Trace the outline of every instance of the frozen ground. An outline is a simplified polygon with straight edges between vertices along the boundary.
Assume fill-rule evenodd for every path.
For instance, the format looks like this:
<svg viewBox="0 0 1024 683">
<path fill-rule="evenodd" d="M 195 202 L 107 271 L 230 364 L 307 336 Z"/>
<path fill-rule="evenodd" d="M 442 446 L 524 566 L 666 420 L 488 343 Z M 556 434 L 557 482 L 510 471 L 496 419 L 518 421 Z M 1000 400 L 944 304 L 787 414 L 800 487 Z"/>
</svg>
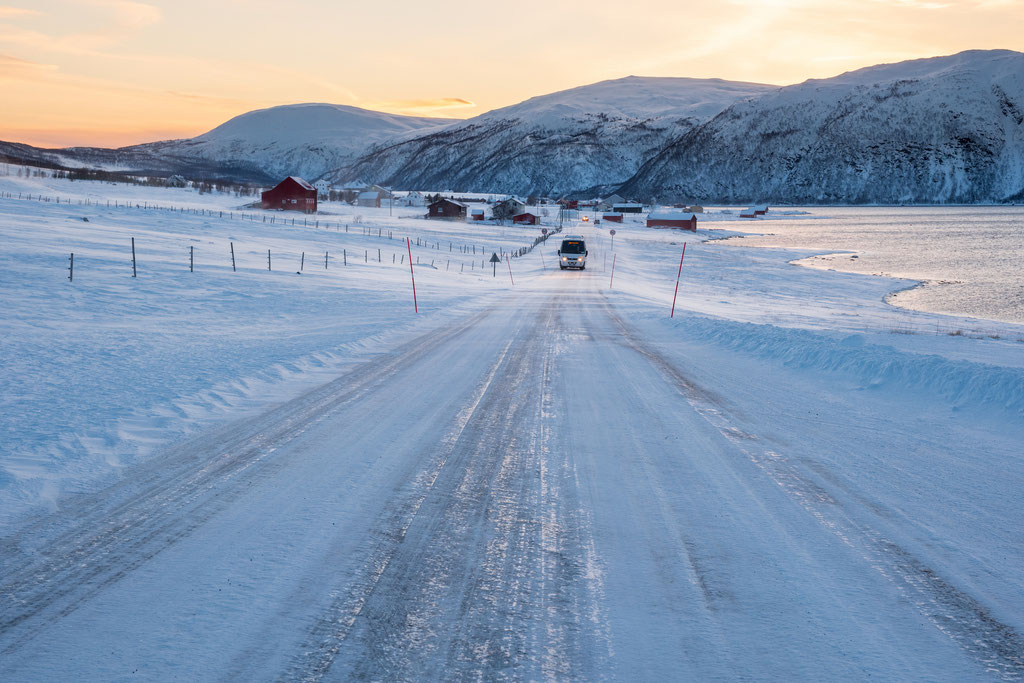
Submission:
<svg viewBox="0 0 1024 683">
<path fill-rule="evenodd" d="M 0 290 L 3 294 L 0 453 L 0 676 L 3 680 L 476 678 L 1013 680 L 1024 676 L 1024 550 L 1020 491 L 1024 489 L 1024 328 L 901 311 L 881 301 L 898 282 L 787 266 L 801 254 L 697 242 L 709 236 L 616 225 L 614 250 L 605 229 L 577 226 L 590 238 L 590 267 L 581 273 L 554 270 L 555 243 L 510 262 L 516 285 L 462 254 L 463 245 L 509 250 L 531 243 L 537 230 L 432 222 L 371 209 L 347 232 L 219 217 L 239 204 L 235 197 L 23 178 L 21 184 L 73 203 L 0 199 Z M 107 197 L 218 211 L 212 215 L 104 206 Z M 395 263 L 411 236 L 421 314 L 413 314 L 407 264 Z M 683 240 L 689 242 L 675 318 L 667 318 Z M 925 333 L 983 326 L 989 337 Z M 131 278 L 130 237 L 136 238 L 140 274 Z M 76 252 L 75 282 L 66 281 L 67 254 Z M 0 178 L 0 190 L 17 192 L 17 178 Z M 232 273 L 228 243 L 234 242 L 240 270 Z M 196 246 L 196 273 L 188 272 L 188 246 Z M 76 204 L 88 194 L 103 206 Z"/>
</svg>

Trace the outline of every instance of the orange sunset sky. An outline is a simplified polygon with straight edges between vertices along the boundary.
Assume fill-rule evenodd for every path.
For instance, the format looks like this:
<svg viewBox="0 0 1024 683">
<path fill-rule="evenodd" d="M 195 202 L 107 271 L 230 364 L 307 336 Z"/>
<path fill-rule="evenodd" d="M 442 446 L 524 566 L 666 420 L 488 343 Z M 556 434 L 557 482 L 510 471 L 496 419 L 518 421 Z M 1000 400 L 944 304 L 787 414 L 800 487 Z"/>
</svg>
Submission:
<svg viewBox="0 0 1024 683">
<path fill-rule="evenodd" d="M 982 48 L 1024 49 L 1024 0 L 640 0 L 629 3 L 597 3 L 560 0 L 523 0 L 513 5 L 448 1 L 375 3 L 320 0 L 180 0 L 173 2 L 122 0 L 36 0 L 0 4 L 0 139 L 44 146 L 94 145 L 113 146 L 196 135 L 251 109 L 301 102 L 329 102 L 405 114 L 466 118 L 537 95 L 625 75 L 711 77 L 787 85 L 874 64 Z"/>
</svg>

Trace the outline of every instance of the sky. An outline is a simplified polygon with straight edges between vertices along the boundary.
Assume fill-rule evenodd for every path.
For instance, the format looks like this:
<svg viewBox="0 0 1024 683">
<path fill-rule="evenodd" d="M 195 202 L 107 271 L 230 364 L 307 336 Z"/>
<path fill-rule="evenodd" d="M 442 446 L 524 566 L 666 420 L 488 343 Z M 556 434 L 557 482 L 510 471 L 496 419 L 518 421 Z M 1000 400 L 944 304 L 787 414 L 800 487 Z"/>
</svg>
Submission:
<svg viewBox="0 0 1024 683">
<path fill-rule="evenodd" d="M 627 3 L 596 3 L 571 0 L 521 0 L 513 5 L 446 0 L 373 2 L 342 0 L 0 0 L 0 139 L 48 147 L 83 145 L 111 146 L 195 136 L 247 111 L 284 104 L 326 102 L 419 116 L 467 118 L 538 95 L 628 75 L 712 78 L 786 85 L 880 63 L 950 54 L 967 49 L 1024 49 L 1024 0 L 637 0 Z"/>
</svg>

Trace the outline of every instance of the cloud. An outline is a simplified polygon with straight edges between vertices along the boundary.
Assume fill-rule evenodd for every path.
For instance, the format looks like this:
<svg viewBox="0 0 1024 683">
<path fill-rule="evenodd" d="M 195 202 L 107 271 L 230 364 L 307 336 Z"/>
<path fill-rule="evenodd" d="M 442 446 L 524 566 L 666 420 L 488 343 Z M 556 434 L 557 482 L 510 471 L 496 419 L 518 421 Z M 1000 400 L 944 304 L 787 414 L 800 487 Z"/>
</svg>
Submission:
<svg viewBox="0 0 1024 683">
<path fill-rule="evenodd" d="M 55 65 L 35 62 L 18 58 L 8 55 L 0 54 L 0 77 L 14 77 L 30 75 L 48 71 L 53 71 L 59 68 Z"/>
<path fill-rule="evenodd" d="M 366 104 L 371 108 L 399 113 L 423 115 L 428 115 L 432 112 L 439 112 L 458 109 L 474 108 L 478 106 L 471 100 L 455 97 L 448 97 L 444 98 L 389 101 Z"/>
<path fill-rule="evenodd" d="M 42 14 L 38 11 L 24 8 L 7 6 L 0 6 L 0 19 L 22 16 L 32 16 Z"/>
<path fill-rule="evenodd" d="M 161 22 L 163 18 L 161 10 L 155 6 L 132 0 L 83 0 L 83 4 L 107 10 L 110 14 L 116 26 L 122 28 L 140 28 Z"/>
</svg>

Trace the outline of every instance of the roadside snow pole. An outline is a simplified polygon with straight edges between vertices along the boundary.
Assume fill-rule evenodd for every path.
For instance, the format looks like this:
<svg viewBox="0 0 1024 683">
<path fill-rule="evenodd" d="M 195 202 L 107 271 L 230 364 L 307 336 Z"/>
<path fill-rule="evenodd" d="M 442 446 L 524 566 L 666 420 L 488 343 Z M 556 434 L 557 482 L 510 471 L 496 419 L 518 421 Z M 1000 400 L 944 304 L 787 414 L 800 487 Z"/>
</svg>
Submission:
<svg viewBox="0 0 1024 683">
<path fill-rule="evenodd" d="M 416 295 L 415 284 L 415 280 L 412 260 L 411 251 L 411 244 L 409 239 L 407 236 L 407 249 L 409 254 L 410 260 L 410 270 L 412 282 L 412 287 L 414 302 L 414 309 L 415 313 L 418 313 L 418 305 Z"/>
<path fill-rule="evenodd" d="M 304 253 L 303 251 L 301 256 L 300 263 L 300 272 L 302 272 L 304 268 Z"/>
<path fill-rule="evenodd" d="M 70 254 L 69 263 L 69 281 L 73 283 L 73 253 Z"/>
<path fill-rule="evenodd" d="M 190 273 L 194 272 L 194 246 L 190 245 L 190 253 L 189 251 L 190 259 Z"/>
<path fill-rule="evenodd" d="M 271 251 L 272 250 L 268 249 L 268 271 L 272 270 L 271 265 Z"/>
<path fill-rule="evenodd" d="M 325 270 L 329 269 L 328 268 L 328 256 L 329 252 L 327 251 L 325 251 Z"/>
<path fill-rule="evenodd" d="M 236 267 L 235 256 L 233 248 L 233 242 L 230 242 L 231 254 L 233 272 L 237 272 Z"/>
<path fill-rule="evenodd" d="M 610 279 L 609 284 L 609 289 L 612 289 L 612 285 L 614 276 L 614 272 L 616 259 L 616 254 L 613 253 L 613 261 Z"/>
<path fill-rule="evenodd" d="M 679 280 L 681 275 L 681 269 L 683 264 L 683 260 L 685 256 L 686 243 L 684 243 L 680 261 L 679 269 L 677 274 L 677 278 L 674 297 L 671 311 L 670 318 L 674 317 L 674 310 L 676 302 L 676 298 L 678 293 Z"/>
<path fill-rule="evenodd" d="M 134 237 L 132 237 L 131 240 L 132 255 L 133 271 L 133 278 L 137 277 L 136 262 L 136 258 Z"/>
<path fill-rule="evenodd" d="M 514 278 L 513 280 L 510 264 L 510 259 L 508 255 L 506 255 L 506 262 L 507 264 L 510 277 L 511 284 L 514 286 Z"/>
</svg>

